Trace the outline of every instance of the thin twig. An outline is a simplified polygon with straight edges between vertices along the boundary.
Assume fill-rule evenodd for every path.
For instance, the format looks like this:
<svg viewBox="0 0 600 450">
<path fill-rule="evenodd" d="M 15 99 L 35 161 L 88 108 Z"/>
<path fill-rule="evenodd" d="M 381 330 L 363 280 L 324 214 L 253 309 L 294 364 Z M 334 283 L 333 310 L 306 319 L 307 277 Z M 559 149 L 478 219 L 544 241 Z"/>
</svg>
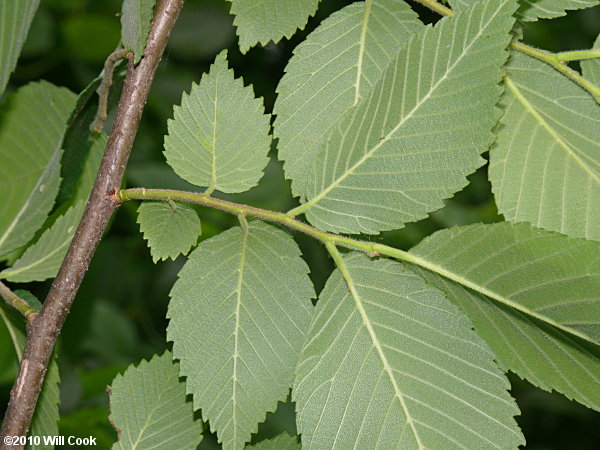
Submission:
<svg viewBox="0 0 600 450">
<path fill-rule="evenodd" d="M 579 73 L 563 63 L 564 54 L 556 54 L 530 46 L 518 41 L 512 41 L 510 44 L 511 47 L 521 52 L 544 62 L 548 64 L 587 91 L 593 96 L 596 102 L 600 103 L 600 88 L 584 78 Z M 564 52 L 568 54 L 570 52 Z"/>
<path fill-rule="evenodd" d="M 28 430 L 42 383 L 55 343 L 87 268 L 111 216 L 117 205 L 112 195 L 120 188 L 125 169 L 152 81 L 172 28 L 185 0 L 160 0 L 156 6 L 144 56 L 136 68 L 130 63 L 116 116 L 103 160 L 84 214 L 57 276 L 40 311 L 31 326 L 18 376 L 12 389 L 0 436 L 25 436 Z M 0 438 L 0 449 L 15 449 L 4 444 Z"/>
<path fill-rule="evenodd" d="M 417 255 L 383 244 L 358 240 L 346 236 L 325 232 L 298 220 L 286 213 L 271 211 L 231 202 L 208 196 L 204 194 L 165 189 L 156 189 L 135 188 L 118 191 L 115 195 L 119 201 L 136 200 L 146 200 L 179 201 L 198 204 L 222 210 L 241 217 L 250 216 L 281 224 L 289 228 L 306 234 L 321 241 L 329 248 L 333 244 L 360 251 L 372 257 L 383 255 L 417 265 L 502 303 L 515 310 L 519 311 L 553 326 L 569 334 L 595 344 L 591 338 L 577 330 L 569 327 L 524 306 L 496 292 L 469 280 L 460 275 Z"/>
<path fill-rule="evenodd" d="M 108 98 L 111 85 L 112 87 L 114 69 L 117 62 L 124 58 L 133 59 L 133 53 L 129 50 L 120 49 L 110 54 L 106 60 L 102 74 L 102 81 L 96 92 L 97 92 L 99 97 L 98 110 L 94 120 L 90 126 L 90 130 L 95 133 L 100 133 L 103 131 L 104 123 L 108 116 Z"/>
<path fill-rule="evenodd" d="M 20 312 L 26 319 L 36 314 L 36 310 L 24 299 L 19 296 L 13 292 L 10 288 L 0 281 L 0 295 L 8 304 L 12 306 Z"/>
</svg>

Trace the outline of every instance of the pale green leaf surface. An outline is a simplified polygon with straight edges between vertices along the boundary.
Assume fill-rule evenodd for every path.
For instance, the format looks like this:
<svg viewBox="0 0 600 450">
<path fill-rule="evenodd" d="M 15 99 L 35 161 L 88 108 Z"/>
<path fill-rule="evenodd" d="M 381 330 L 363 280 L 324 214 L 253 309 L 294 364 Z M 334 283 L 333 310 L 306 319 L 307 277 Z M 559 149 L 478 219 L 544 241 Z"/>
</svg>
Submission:
<svg viewBox="0 0 600 450">
<path fill-rule="evenodd" d="M 264 440 L 259 442 L 254 445 L 245 447 L 248 449 L 259 450 L 300 450 L 301 446 L 296 436 L 293 436 L 286 433 L 282 433 L 272 438 Z"/>
<path fill-rule="evenodd" d="M 52 449 L 52 446 L 43 445 L 43 436 L 53 436 L 58 435 L 58 428 L 60 393 L 59 388 L 60 376 L 55 353 L 48 367 L 30 427 L 29 436 L 41 436 L 42 445 L 27 445 L 25 449 Z M 22 358 L 26 340 L 26 330 L 25 319 L 10 307 L 3 308 L 7 305 L 1 304 L 0 309 L 0 317 L 9 332 L 18 360 Z M 41 305 L 37 298 L 27 291 L 16 289 L 15 293 L 24 299 L 38 311 Z"/>
<path fill-rule="evenodd" d="M 268 154 L 271 142 L 269 116 L 265 115 L 262 99 L 255 99 L 252 87 L 244 87 L 241 79 L 235 79 L 232 70 L 228 69 L 225 50 L 218 55 L 208 74 L 203 75 L 199 85 L 193 84 L 190 94 L 183 94 L 181 105 L 174 108 L 174 119 L 168 121 L 168 134 L 165 138 L 165 155 L 168 163 L 180 177 L 195 185 L 208 187 L 208 193 L 215 189 L 227 193 L 244 192 L 258 183 L 268 162 Z"/>
<path fill-rule="evenodd" d="M 593 58 L 595 59 L 584 60 L 580 62 L 582 73 L 584 77 L 593 83 L 597 86 L 600 86 L 600 58 Z M 600 49 L 600 34 L 594 43 L 593 49 Z"/>
<path fill-rule="evenodd" d="M 516 13 L 516 17 L 521 20 L 526 22 L 531 21 L 536 21 L 541 18 L 544 19 L 550 19 L 566 15 L 569 10 L 583 9 L 593 7 L 600 4 L 600 0 L 519 0 L 519 8 Z M 449 0 L 449 3 L 453 9 L 460 10 L 466 7 L 470 7 L 475 0 Z M 480 0 L 484 2 L 489 0 Z"/>
<path fill-rule="evenodd" d="M 124 0 L 122 7 L 121 22 L 123 47 L 133 51 L 136 63 L 140 60 L 144 53 L 148 34 L 150 30 L 151 22 L 153 15 L 153 10 L 156 0 Z"/>
<path fill-rule="evenodd" d="M 41 0 L 4 0 L 0 2 L 0 96 L 1 96 L 16 65 L 17 60 L 28 33 L 30 25 Z"/>
<path fill-rule="evenodd" d="M 191 254 L 171 292 L 171 300 L 167 315 L 170 321 L 167 331 L 168 340 L 173 341 L 173 356 L 180 360 L 182 375 L 187 377 L 187 392 L 193 394 L 195 409 L 202 408 L 203 419 L 208 421 L 212 430 L 216 432 L 225 449 L 242 448 L 268 411 L 274 411 L 278 401 L 286 399 L 294 377 L 294 368 L 310 322 L 314 291 L 308 275 L 308 268 L 302 259 L 298 247 L 290 235 L 278 229 L 260 222 L 250 222 L 247 231 L 237 226 L 201 243 Z"/>
<path fill-rule="evenodd" d="M 560 234 L 534 228 L 525 223 L 517 224 L 502 222 L 489 225 L 479 224 L 442 230 L 425 239 L 409 252 L 417 257 L 415 263 L 430 269 L 513 309 L 569 334 L 596 344 L 600 344 L 600 243 L 579 239 L 572 239 Z"/>
<path fill-rule="evenodd" d="M 68 90 L 43 81 L 23 86 L 17 93 L 10 96 L 2 103 L 0 115 L 0 190 L 4 199 L 0 204 L 0 255 L 5 254 L 27 243 L 44 222 L 53 205 L 60 184 L 60 162 L 62 137 L 67 120 L 76 100 L 75 95 Z"/>
<path fill-rule="evenodd" d="M 112 449 L 196 449 L 202 438 L 202 424 L 200 420 L 195 420 L 192 404 L 186 400 L 185 382 L 179 379 L 179 364 L 173 361 L 171 353 L 167 351 L 161 356 L 156 355 L 148 362 L 143 359 L 137 367 L 131 366 L 121 375 L 116 376 L 110 389 L 110 419 L 120 438 Z"/>
<path fill-rule="evenodd" d="M 443 201 L 466 185 L 466 176 L 484 163 L 479 154 L 486 150 L 494 139 L 491 130 L 498 116 L 495 106 L 501 92 L 497 84 L 501 77 L 500 68 L 507 56 L 506 47 L 513 22 L 514 0 L 477 3 L 471 10 L 441 20 L 435 27 L 428 27 L 414 36 L 392 61 L 370 95 L 341 118 L 315 157 L 307 181 L 306 202 L 293 213 L 306 212 L 307 219 L 318 228 L 336 232 L 372 234 L 401 227 L 404 223 L 414 221 L 443 206 Z"/>
<path fill-rule="evenodd" d="M 55 277 L 65 256 L 85 208 L 85 203 L 82 201 L 67 210 L 65 214 L 56 219 L 53 225 L 45 231 L 35 243 L 28 247 L 24 254 L 15 262 L 13 266 L 0 272 L 0 278 L 15 282 L 21 282 L 42 281 L 46 279 Z"/>
<path fill-rule="evenodd" d="M 505 305 L 492 301 L 487 297 L 432 272 L 415 266 L 412 268 L 431 284 L 444 292 L 449 299 L 463 310 L 471 319 L 478 334 L 485 339 L 497 356 L 497 361 L 503 369 L 510 370 L 535 385 L 548 391 L 554 390 L 589 407 L 600 411 L 600 347 L 591 345 L 543 323 Z"/>
<path fill-rule="evenodd" d="M 494 364 L 494 354 L 472 330 L 470 321 L 437 290 L 400 263 L 386 259 L 371 260 L 365 255 L 354 253 L 344 257 L 347 274 L 345 281 L 340 270 L 336 270 L 328 281 L 319 299 L 308 337 L 299 362 L 293 393 L 296 403 L 303 448 L 312 449 L 356 448 L 381 449 L 513 448 L 525 442 L 513 417 L 519 410 L 507 391 L 510 386 L 504 375 Z"/>
<path fill-rule="evenodd" d="M 292 191 L 297 197 L 303 193 L 310 162 L 329 129 L 347 110 L 369 94 L 389 62 L 406 43 L 412 34 L 423 27 L 416 14 L 405 2 L 394 0 L 377 0 L 365 2 L 356 2 L 338 11 L 325 20 L 301 43 L 296 47 L 277 89 L 278 96 L 274 108 L 275 115 L 274 132 L 278 140 L 279 156 L 284 162 L 286 177 L 292 180 Z"/>
<path fill-rule="evenodd" d="M 143 202 L 138 209 L 138 217 L 137 221 L 140 225 L 140 229 L 148 243 L 153 261 L 165 260 L 169 258 L 174 259 L 181 254 L 187 254 L 192 246 L 196 244 L 198 237 L 201 233 L 201 226 L 200 219 L 195 210 L 186 205 L 176 203 L 158 202 Z"/>
<path fill-rule="evenodd" d="M 600 108 L 589 94 L 548 65 L 531 57 L 514 52 L 508 66 L 505 81 L 506 89 L 500 104 L 505 111 L 498 128 L 498 140 L 490 154 L 490 179 L 499 211 L 511 222 L 529 222 L 538 227 L 576 237 L 600 240 Z"/>
<path fill-rule="evenodd" d="M 231 13 L 235 16 L 234 23 L 237 29 L 240 50 L 245 53 L 253 46 L 258 43 L 265 45 L 270 41 L 278 42 L 283 37 L 291 37 L 298 28 L 304 28 L 308 20 L 316 11 L 320 0 L 228 0 L 232 2 Z"/>
</svg>

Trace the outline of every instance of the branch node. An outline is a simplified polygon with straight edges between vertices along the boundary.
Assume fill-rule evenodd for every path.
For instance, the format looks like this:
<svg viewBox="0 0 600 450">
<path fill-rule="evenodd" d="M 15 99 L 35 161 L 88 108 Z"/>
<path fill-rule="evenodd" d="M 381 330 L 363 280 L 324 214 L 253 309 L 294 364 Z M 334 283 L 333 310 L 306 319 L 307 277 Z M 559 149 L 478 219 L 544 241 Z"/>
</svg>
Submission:
<svg viewBox="0 0 600 450">
<path fill-rule="evenodd" d="M 118 195 L 120 190 L 114 189 L 109 193 L 109 198 L 115 203 L 116 207 L 118 207 L 122 204 L 122 200 L 121 199 Z"/>
</svg>

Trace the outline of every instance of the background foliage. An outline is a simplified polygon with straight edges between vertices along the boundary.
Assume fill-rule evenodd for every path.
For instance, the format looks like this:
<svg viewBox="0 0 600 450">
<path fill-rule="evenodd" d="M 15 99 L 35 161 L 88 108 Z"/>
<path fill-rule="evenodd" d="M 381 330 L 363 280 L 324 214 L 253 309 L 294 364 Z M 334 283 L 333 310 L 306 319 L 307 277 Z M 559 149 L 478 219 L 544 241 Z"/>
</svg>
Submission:
<svg viewBox="0 0 600 450">
<path fill-rule="evenodd" d="M 154 263 L 137 223 L 137 204 L 127 202 L 119 209 L 107 235 L 100 246 L 65 326 L 60 345 L 61 397 L 60 435 L 97 436 L 100 447 L 109 447 L 117 438 L 109 422 L 107 385 L 130 364 L 164 352 L 168 293 L 183 262 L 182 258 Z M 240 53 L 229 10 L 231 3 L 220 0 L 187 0 L 157 75 L 134 148 L 127 176 L 127 185 L 194 189 L 177 177 L 164 163 L 163 140 L 174 103 L 179 105 L 182 91 L 189 91 L 191 82 L 198 82 L 221 49 L 227 48 L 230 65 L 246 85 L 252 83 L 257 96 L 263 96 L 266 111 L 271 113 L 275 99 L 275 88 L 294 47 L 324 19 L 352 0 L 323 0 L 315 17 L 310 19 L 306 29 L 278 43 Z M 105 58 L 115 48 L 120 35 L 121 0 L 42 0 L 17 67 L 6 92 L 41 78 L 79 93 L 100 71 Z M 528 448 L 599 448 L 600 436 L 594 434 L 600 415 L 559 395 L 545 393 L 511 375 L 512 392 L 522 412 L 517 418 L 528 441 Z M 479 222 L 490 223 L 499 219 L 484 168 L 469 177 L 470 185 L 446 204 L 445 208 L 406 228 L 370 238 L 406 249 L 441 227 Z M 552 51 L 592 47 L 600 19 L 600 6 L 550 21 L 540 20 L 526 27 L 525 41 Z M 281 163 L 272 160 L 259 186 L 237 197 L 238 201 L 269 209 L 286 210 L 294 206 L 288 182 L 284 181 Z M 334 267 L 322 247 L 298 234 L 297 241 L 309 265 L 311 277 L 319 293 Z M 5 406 L 16 371 L 16 355 L 5 326 L 0 325 L 0 415 Z M 294 407 L 290 402 L 283 404 L 261 424 L 252 441 L 275 436 L 284 431 L 295 434 Z M 202 241 L 238 223 L 235 217 L 213 210 L 196 208 L 202 224 Z M 42 298 L 48 288 L 48 282 L 27 284 L 26 288 Z M 217 440 L 206 429 L 201 448 L 215 448 Z M 434 14 L 412 4 L 425 22 L 438 20 Z"/>
</svg>

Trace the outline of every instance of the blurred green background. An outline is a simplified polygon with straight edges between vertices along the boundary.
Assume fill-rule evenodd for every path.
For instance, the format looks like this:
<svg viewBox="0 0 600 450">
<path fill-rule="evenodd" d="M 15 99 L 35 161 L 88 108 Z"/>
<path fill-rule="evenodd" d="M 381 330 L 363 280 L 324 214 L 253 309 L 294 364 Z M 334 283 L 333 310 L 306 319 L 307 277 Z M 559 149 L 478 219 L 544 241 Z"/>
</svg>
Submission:
<svg viewBox="0 0 600 450">
<path fill-rule="evenodd" d="M 165 335 L 168 293 L 185 258 L 154 265 L 136 222 L 136 203 L 130 202 L 121 206 L 91 265 L 64 329 L 60 344 L 61 398 L 61 435 L 96 436 L 100 448 L 108 448 L 117 438 L 108 421 L 108 399 L 106 388 L 119 371 L 166 348 Z M 179 103 L 183 91 L 189 91 L 192 82 L 198 82 L 218 51 L 228 48 L 230 64 L 246 84 L 252 84 L 257 95 L 264 97 L 267 111 L 271 112 L 275 98 L 275 89 L 295 46 L 328 15 L 353 1 L 349 0 L 323 0 L 316 16 L 291 39 L 254 49 L 244 55 L 239 52 L 228 1 L 222 0 L 187 0 L 158 71 L 132 154 L 127 175 L 127 186 L 162 187 L 198 190 L 175 176 L 162 157 L 163 138 L 173 105 Z M 105 57 L 116 48 L 120 35 L 120 0 L 42 0 L 16 71 L 11 80 L 9 91 L 34 80 L 45 79 L 78 93 L 101 71 Z M 557 394 L 546 393 L 511 375 L 512 391 L 523 413 L 518 419 L 531 449 L 600 449 L 600 415 Z M 369 238 L 407 249 L 435 230 L 448 226 L 499 220 L 484 167 L 470 177 L 471 184 L 431 217 L 399 231 Z M 553 51 L 589 48 L 600 31 L 600 6 L 592 9 L 569 13 L 566 17 L 527 24 L 523 38 L 527 43 Z M 260 207 L 283 211 L 295 205 L 273 150 L 273 158 L 259 186 L 244 194 L 223 197 Z M 16 370 L 15 356 L 6 330 L 0 323 L 0 416 L 4 411 Z M 332 269 L 332 265 L 321 246 L 303 236 L 295 235 L 309 264 L 318 293 Z M 293 403 L 286 403 L 268 417 L 253 441 L 272 436 L 284 430 L 295 433 Z M 218 211 L 197 208 L 203 223 L 203 240 L 237 223 L 236 219 Z M 25 286 L 43 300 L 49 287 L 49 282 Z M 199 448 L 218 448 L 215 437 L 205 430 L 206 437 Z M 416 7 L 425 23 L 438 20 L 430 11 Z"/>
</svg>

